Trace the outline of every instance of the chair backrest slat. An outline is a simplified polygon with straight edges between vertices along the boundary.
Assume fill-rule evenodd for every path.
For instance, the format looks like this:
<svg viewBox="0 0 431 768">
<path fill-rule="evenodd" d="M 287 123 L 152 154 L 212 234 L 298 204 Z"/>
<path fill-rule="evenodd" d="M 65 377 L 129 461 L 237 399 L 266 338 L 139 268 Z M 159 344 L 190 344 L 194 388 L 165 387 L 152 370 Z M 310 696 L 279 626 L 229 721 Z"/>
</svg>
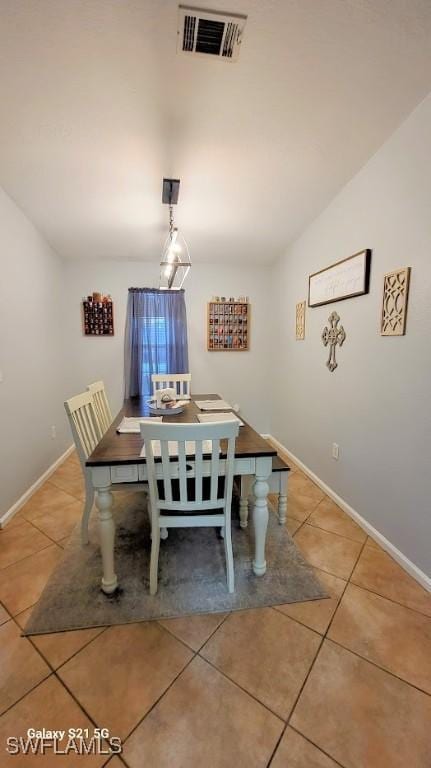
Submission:
<svg viewBox="0 0 431 768">
<path fill-rule="evenodd" d="M 190 398 L 191 394 L 191 373 L 178 374 L 174 373 L 172 374 L 153 374 L 151 377 L 153 388 L 153 397 L 155 397 L 157 390 L 163 388 L 175 388 L 178 398 Z"/>
<path fill-rule="evenodd" d="M 170 469 L 169 444 L 167 440 L 161 440 L 161 452 L 163 471 L 163 475 L 165 498 L 166 502 L 172 502 L 172 481 Z"/>
<path fill-rule="evenodd" d="M 97 381 L 87 386 L 87 389 L 93 397 L 95 413 L 99 423 L 100 432 L 104 434 L 112 423 L 112 415 L 103 381 Z"/>
<path fill-rule="evenodd" d="M 201 503 L 203 496 L 203 449 L 202 440 L 196 440 L 195 445 L 195 494 L 196 502 Z"/>
<path fill-rule="evenodd" d="M 213 439 L 213 451 L 211 469 L 211 482 L 210 497 L 211 501 L 215 501 L 217 499 L 218 491 L 219 469 L 220 439 Z"/>
<path fill-rule="evenodd" d="M 231 498 L 232 492 L 235 449 L 235 440 L 239 430 L 238 421 L 190 424 L 141 423 L 141 435 L 144 441 L 151 502 L 158 509 L 174 509 L 176 505 L 180 505 L 180 511 L 204 509 L 208 502 L 213 508 L 225 506 L 226 500 Z M 225 461 L 220 460 L 221 439 L 227 441 L 227 452 Z M 169 444 L 177 446 L 177 451 L 169 453 Z M 194 483 L 187 482 L 190 475 L 194 475 Z M 219 476 L 225 476 L 224 483 L 219 484 Z M 222 446 L 224 453 L 226 448 Z"/>
<path fill-rule="evenodd" d="M 87 458 L 93 451 L 99 442 L 102 436 L 99 426 L 92 396 L 90 392 L 85 392 L 71 398 L 64 403 L 66 412 L 68 417 L 78 455 L 83 466 Z"/>
<path fill-rule="evenodd" d="M 88 455 L 91 449 L 92 443 L 92 439 L 91 430 L 88 424 L 88 417 L 86 411 L 86 407 L 87 406 L 83 405 L 80 410 L 76 411 L 74 415 L 76 423 L 78 427 L 80 436 Z"/>
<path fill-rule="evenodd" d="M 178 468 L 179 476 L 180 498 L 181 503 L 187 503 L 187 468 L 186 457 L 185 444 L 182 440 L 178 444 Z"/>
</svg>

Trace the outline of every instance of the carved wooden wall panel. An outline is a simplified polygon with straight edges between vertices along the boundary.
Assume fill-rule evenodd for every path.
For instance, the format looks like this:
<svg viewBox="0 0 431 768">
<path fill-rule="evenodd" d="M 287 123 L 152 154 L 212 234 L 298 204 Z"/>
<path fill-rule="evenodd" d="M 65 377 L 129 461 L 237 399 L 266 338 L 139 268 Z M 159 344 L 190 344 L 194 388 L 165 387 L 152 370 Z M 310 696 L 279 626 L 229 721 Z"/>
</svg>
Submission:
<svg viewBox="0 0 431 768">
<path fill-rule="evenodd" d="M 405 335 L 408 296 L 410 276 L 410 267 L 404 267 L 388 273 L 384 276 L 384 284 L 381 323 L 381 335 L 388 336 Z"/>
<path fill-rule="evenodd" d="M 296 304 L 296 340 L 305 340 L 305 321 L 306 301 L 303 301 Z"/>
</svg>

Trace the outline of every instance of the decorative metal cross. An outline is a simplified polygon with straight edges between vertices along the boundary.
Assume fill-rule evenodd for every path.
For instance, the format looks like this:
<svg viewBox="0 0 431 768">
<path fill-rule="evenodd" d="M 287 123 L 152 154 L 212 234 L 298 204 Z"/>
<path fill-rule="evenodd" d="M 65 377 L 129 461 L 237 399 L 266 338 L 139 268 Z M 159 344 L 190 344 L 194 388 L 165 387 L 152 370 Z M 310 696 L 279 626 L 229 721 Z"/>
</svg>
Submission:
<svg viewBox="0 0 431 768">
<path fill-rule="evenodd" d="M 325 327 L 322 333 L 322 339 L 324 346 L 330 345 L 330 350 L 328 359 L 326 363 L 328 368 L 332 373 L 338 365 L 335 358 L 336 348 L 337 343 L 341 347 L 346 338 L 346 334 L 343 326 L 337 327 L 340 320 L 340 318 L 334 310 L 329 317 L 328 320 L 330 327 Z"/>
</svg>

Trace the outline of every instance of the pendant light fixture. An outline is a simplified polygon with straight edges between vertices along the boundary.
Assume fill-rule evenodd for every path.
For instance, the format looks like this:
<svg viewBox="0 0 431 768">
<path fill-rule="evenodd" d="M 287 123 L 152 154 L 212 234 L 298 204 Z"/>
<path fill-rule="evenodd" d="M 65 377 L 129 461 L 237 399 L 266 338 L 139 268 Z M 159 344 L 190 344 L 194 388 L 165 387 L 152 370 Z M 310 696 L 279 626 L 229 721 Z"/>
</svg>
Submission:
<svg viewBox="0 0 431 768">
<path fill-rule="evenodd" d="M 169 233 L 164 245 L 162 257 L 160 265 L 161 269 L 160 274 L 160 289 L 169 290 L 177 290 L 181 289 L 190 268 L 191 264 L 187 243 L 182 235 L 178 230 L 174 223 L 173 206 L 177 204 L 179 192 L 180 180 L 174 179 L 164 178 L 163 182 L 162 203 L 169 205 Z"/>
</svg>

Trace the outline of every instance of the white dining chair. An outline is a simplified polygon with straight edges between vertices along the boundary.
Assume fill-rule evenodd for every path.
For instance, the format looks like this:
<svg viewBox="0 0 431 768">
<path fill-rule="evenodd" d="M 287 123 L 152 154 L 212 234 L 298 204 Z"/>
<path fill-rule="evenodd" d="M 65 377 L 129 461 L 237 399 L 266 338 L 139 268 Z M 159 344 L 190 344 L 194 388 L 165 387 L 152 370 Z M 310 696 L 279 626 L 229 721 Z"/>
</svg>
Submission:
<svg viewBox="0 0 431 768">
<path fill-rule="evenodd" d="M 152 374 L 151 379 L 153 387 L 153 397 L 155 397 L 157 389 L 172 388 L 176 389 L 178 399 L 190 399 L 191 395 L 191 373 L 183 373 L 181 374 Z"/>
<path fill-rule="evenodd" d="M 69 399 L 64 403 L 85 481 L 85 497 L 84 508 L 81 523 L 81 538 L 82 544 L 88 544 L 88 525 L 95 498 L 95 490 L 91 478 L 91 471 L 86 465 L 86 461 L 99 442 L 103 435 L 100 429 L 91 392 L 87 391 Z M 111 486 L 111 491 L 124 491 L 128 490 L 135 492 L 140 490 L 147 491 L 148 487 L 147 483 L 116 483 Z"/>
<path fill-rule="evenodd" d="M 235 442 L 239 429 L 238 421 L 216 423 L 188 424 L 141 423 L 141 435 L 144 441 L 151 512 L 151 528 L 150 595 L 156 594 L 158 583 L 158 565 L 161 529 L 184 527 L 215 527 L 223 529 L 228 591 L 234 592 L 234 574 L 231 529 L 231 508 L 234 466 Z M 223 450 L 227 459 L 220 459 L 220 440 L 227 440 L 227 445 Z M 219 482 L 220 477 L 224 478 L 223 482 Z M 194 482 L 187 482 L 192 477 Z"/>
<path fill-rule="evenodd" d="M 91 393 L 94 403 L 94 408 L 99 427 L 100 433 L 103 435 L 112 423 L 112 415 L 107 396 L 104 383 L 103 381 L 97 381 L 87 386 L 87 390 Z"/>
</svg>

